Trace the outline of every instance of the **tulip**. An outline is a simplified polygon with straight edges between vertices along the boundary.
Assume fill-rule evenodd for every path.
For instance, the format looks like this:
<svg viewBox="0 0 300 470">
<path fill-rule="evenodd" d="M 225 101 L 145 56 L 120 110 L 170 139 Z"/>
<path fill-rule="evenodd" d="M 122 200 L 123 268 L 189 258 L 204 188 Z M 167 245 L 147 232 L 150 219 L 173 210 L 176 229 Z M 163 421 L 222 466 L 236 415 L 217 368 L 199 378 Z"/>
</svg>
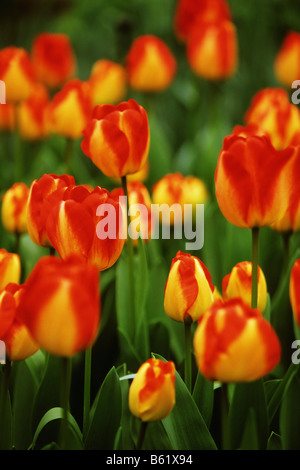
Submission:
<svg viewBox="0 0 300 470">
<path fill-rule="evenodd" d="M 76 61 L 73 49 L 69 39 L 67 35 L 59 33 L 48 33 L 44 32 L 35 37 L 32 47 L 32 58 L 38 80 L 48 87 L 53 88 L 57 88 L 63 85 L 67 80 L 71 79 L 74 74 L 76 66 Z"/>
<path fill-rule="evenodd" d="M 30 56 L 25 49 L 12 46 L 0 50 L 0 80 L 4 81 L 6 88 L 6 102 L 18 103 L 28 98 L 32 91 L 36 79 L 33 65 Z"/>
<path fill-rule="evenodd" d="M 288 87 L 291 87 L 293 81 L 299 78 L 300 74 L 300 68 L 299 64 L 300 54 L 300 36 L 299 32 L 289 31 L 286 35 L 277 54 L 276 55 L 274 63 L 274 71 L 277 78 L 279 82 Z"/>
<path fill-rule="evenodd" d="M 53 256 L 48 256 L 39 259 L 26 281 L 26 289 L 21 298 L 18 310 L 20 317 L 27 327 L 31 335 L 41 348 L 52 354 L 68 358 L 89 347 L 95 342 L 99 328 L 100 315 L 99 273 L 96 267 L 73 256 L 66 260 Z"/>
<path fill-rule="evenodd" d="M 246 304 L 250 306 L 252 305 L 252 263 L 245 261 L 236 264 L 233 268 L 230 273 L 224 276 L 222 283 L 222 295 L 224 300 L 226 300 L 235 297 L 241 297 Z M 265 310 L 267 302 L 267 289 L 266 280 L 262 270 L 258 265 L 257 270 L 258 288 L 258 302 L 257 307 L 262 313 Z"/>
<path fill-rule="evenodd" d="M 15 253 L 9 253 L 4 249 L 0 249 L 0 290 L 2 290 L 7 284 L 12 283 L 19 283 L 20 279 L 21 271 L 21 263 L 19 255 Z"/>
<path fill-rule="evenodd" d="M 1 104 L 0 107 L 0 131 L 3 132 L 11 132 L 14 130 L 15 126 L 15 108 L 13 104 L 11 103 L 7 103 L 5 104 Z"/>
<path fill-rule="evenodd" d="M 171 412 L 175 404 L 175 367 L 172 361 L 167 362 L 157 359 L 149 359 L 139 368 L 129 388 L 129 407 L 132 414 L 140 419 L 144 422 L 158 421 L 168 416 Z"/>
<path fill-rule="evenodd" d="M 70 186 L 75 186 L 75 181 L 73 176 L 65 175 L 58 176 L 53 174 L 45 174 L 38 180 L 34 180 L 31 184 L 28 198 L 27 213 L 27 226 L 29 235 L 33 242 L 41 247 L 52 246 L 47 234 L 46 227 L 46 221 L 50 211 L 53 207 L 53 199 L 59 200 L 58 194 L 59 196 L 58 190 L 61 191 Z"/>
<path fill-rule="evenodd" d="M 88 81 L 90 85 L 93 102 L 95 105 L 110 104 L 116 104 L 123 99 L 127 91 L 127 74 L 124 66 L 115 62 L 105 59 L 100 59 L 94 63 Z"/>
<path fill-rule="evenodd" d="M 242 298 L 233 298 L 226 301 L 219 300 L 214 303 L 200 319 L 193 339 L 196 362 L 201 373 L 207 380 L 233 383 L 254 381 L 271 372 L 279 363 L 281 355 L 281 347 L 277 336 L 271 325 L 265 320 L 258 309 L 253 309 L 243 302 Z"/>
<path fill-rule="evenodd" d="M 236 31 L 232 22 L 227 20 L 221 20 L 223 21 L 205 22 L 199 25 L 197 23 L 189 35 L 187 46 L 187 60 L 193 72 L 198 76 L 206 80 L 219 80 L 231 78 L 236 73 L 238 59 Z"/>
<path fill-rule="evenodd" d="M 290 273 L 289 290 L 290 301 L 294 318 L 296 324 L 300 329 L 300 298 L 299 294 L 300 290 L 300 259 L 297 259 L 294 263 Z"/>
<path fill-rule="evenodd" d="M 15 316 L 16 310 L 16 303 L 13 295 L 10 291 L 4 288 L 0 292 L 0 339 L 1 341 L 5 334 L 9 329 L 13 322 Z"/>
<path fill-rule="evenodd" d="M 290 102 L 290 97 L 286 90 L 279 88 L 273 88 L 269 87 L 258 91 L 252 98 L 250 106 L 244 116 L 246 124 L 255 124 L 268 134 L 274 147 L 278 150 L 284 149 L 289 145 L 293 143 L 297 143 L 299 139 L 300 113 L 298 107 Z"/>
<path fill-rule="evenodd" d="M 18 110 L 18 129 L 22 138 L 28 140 L 33 140 L 45 138 L 49 133 L 48 115 L 49 97 L 47 89 L 42 84 L 36 84 L 29 98 L 21 103 Z"/>
<path fill-rule="evenodd" d="M 146 163 L 148 156 L 150 140 L 148 117 L 143 107 L 139 105 L 134 99 L 115 105 L 99 105 L 94 108 L 93 115 L 83 133 L 84 137 L 81 144 L 81 147 L 85 155 L 90 158 L 93 162 L 106 176 L 114 178 L 119 178 L 139 171 Z"/>
<path fill-rule="evenodd" d="M 23 233 L 27 231 L 27 203 L 29 195 L 29 189 L 27 185 L 23 183 L 15 183 L 11 188 L 6 191 L 2 197 L 2 222 L 4 227 L 8 232 L 15 233 Z"/>
<path fill-rule="evenodd" d="M 177 65 L 176 59 L 166 43 L 159 38 L 153 35 L 143 35 L 135 39 L 130 48 L 126 58 L 126 68 L 128 76 L 128 80 L 129 84 L 132 89 L 147 92 L 161 92 L 167 89 L 173 81 L 176 73 Z"/>
<path fill-rule="evenodd" d="M 2 339 L 5 343 L 7 355 L 11 361 L 21 361 L 31 356 L 39 350 L 39 346 L 33 339 L 28 329 L 21 319 L 18 311 L 18 307 L 25 290 L 25 286 L 12 283 L 9 283 L 2 292 L 10 293 L 14 300 L 14 305 L 15 305 L 13 321 L 8 329 Z"/>
<path fill-rule="evenodd" d="M 91 117 L 93 105 L 89 84 L 78 79 L 73 79 L 66 83 L 60 91 L 55 94 L 49 106 L 49 124 L 51 132 L 53 133 L 67 138 L 74 139 L 81 137 L 83 129 L 86 127 Z"/>
</svg>

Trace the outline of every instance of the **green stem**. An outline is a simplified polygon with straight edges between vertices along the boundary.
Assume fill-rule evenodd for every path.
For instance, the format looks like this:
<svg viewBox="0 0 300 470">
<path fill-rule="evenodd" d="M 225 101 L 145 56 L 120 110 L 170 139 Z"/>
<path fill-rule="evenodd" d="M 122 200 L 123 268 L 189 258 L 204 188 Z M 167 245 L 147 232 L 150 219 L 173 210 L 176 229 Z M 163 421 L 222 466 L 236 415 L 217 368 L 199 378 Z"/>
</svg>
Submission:
<svg viewBox="0 0 300 470">
<path fill-rule="evenodd" d="M 228 448 L 228 415 L 229 409 L 228 392 L 228 388 L 227 383 L 222 383 L 221 388 L 221 408 L 222 430 L 222 450 L 227 450 Z"/>
<path fill-rule="evenodd" d="M 0 449 L 3 449 L 3 443 L 5 438 L 5 434 L 7 431 L 5 428 L 4 424 L 6 421 L 6 410 L 7 398 L 9 391 L 9 384 L 11 368 L 11 363 L 9 359 L 10 358 L 6 358 L 6 362 L 3 366 L 2 372 L 3 372 L 1 388 L 0 414 Z"/>
<path fill-rule="evenodd" d="M 67 437 L 68 433 L 68 415 L 70 407 L 70 403 L 69 403 L 71 383 L 72 367 L 72 362 L 70 358 L 62 357 L 62 366 L 61 389 L 61 406 L 63 410 L 63 417 L 61 421 L 60 438 L 61 450 L 66 450 L 68 447 Z"/>
<path fill-rule="evenodd" d="M 185 341 L 185 383 L 189 391 L 191 392 L 192 386 L 192 373 L 191 358 L 192 354 L 191 343 L 192 345 L 191 330 L 192 321 L 190 317 L 191 316 L 186 316 L 185 321 L 184 319 Z"/>
<path fill-rule="evenodd" d="M 259 237 L 259 228 L 257 227 L 253 227 L 252 230 L 252 297 L 251 304 L 252 308 L 257 308 L 257 299 L 258 291 L 257 287 L 258 281 L 258 259 Z"/>
<path fill-rule="evenodd" d="M 84 383 L 84 397 L 83 420 L 83 436 L 85 440 L 88 430 L 89 422 L 90 406 L 90 402 L 91 380 L 91 371 L 92 353 L 92 349 L 90 346 L 85 352 L 85 360 Z"/>
<path fill-rule="evenodd" d="M 143 445 L 144 440 L 147 427 L 148 423 L 149 422 L 145 422 L 141 421 L 141 424 L 138 439 L 137 445 L 137 449 L 135 450 L 141 450 Z"/>
</svg>

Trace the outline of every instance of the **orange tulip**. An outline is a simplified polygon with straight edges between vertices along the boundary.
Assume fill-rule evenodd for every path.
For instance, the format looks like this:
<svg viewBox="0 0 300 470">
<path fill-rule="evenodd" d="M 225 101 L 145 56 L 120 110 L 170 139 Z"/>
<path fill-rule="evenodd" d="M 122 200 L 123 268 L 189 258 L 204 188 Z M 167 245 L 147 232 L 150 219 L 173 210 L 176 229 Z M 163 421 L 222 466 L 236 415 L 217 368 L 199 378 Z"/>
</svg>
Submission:
<svg viewBox="0 0 300 470">
<path fill-rule="evenodd" d="M 251 306 L 252 290 L 252 262 L 243 261 L 245 262 L 240 262 L 235 265 L 230 273 L 224 276 L 222 283 L 222 295 L 224 300 L 226 300 L 235 297 L 241 297 L 247 305 Z M 259 266 L 257 270 L 258 274 L 257 278 L 258 280 L 258 302 L 257 307 L 262 313 L 265 310 L 267 302 L 267 286 L 265 277 L 262 270 Z"/>
<path fill-rule="evenodd" d="M 149 359 L 140 367 L 131 384 L 129 390 L 129 408 L 133 415 L 139 418 L 144 422 L 158 421 L 168 416 L 172 410 L 175 404 L 175 366 L 173 362 L 165 362 L 158 359 Z"/>
<path fill-rule="evenodd" d="M 291 103 L 289 95 L 284 89 L 278 88 L 266 88 L 257 92 L 252 99 L 250 106 L 245 114 L 245 120 L 246 124 L 255 124 L 268 134 L 274 147 L 278 150 L 283 149 L 294 142 L 299 139 L 300 117 L 300 112 L 296 105 Z"/>
<path fill-rule="evenodd" d="M 34 68 L 29 55 L 23 48 L 18 48 L 12 46 L 0 50 L 0 80 L 4 81 L 6 88 L 6 101 L 9 102 L 17 103 L 28 98 L 32 91 L 32 89 L 35 83 L 35 75 Z"/>
<path fill-rule="evenodd" d="M 148 156 L 150 142 L 150 138 L 148 118 L 145 110 L 134 99 L 115 105 L 99 105 L 95 107 L 92 117 L 84 131 L 84 138 L 81 144 L 81 147 L 85 155 L 90 158 L 97 167 L 108 177 L 117 178 L 139 171 L 146 163 Z"/>
<path fill-rule="evenodd" d="M 5 132 L 10 132 L 14 130 L 15 126 L 15 108 L 13 104 L 11 103 L 7 103 L 5 104 L 1 104 L 0 107 L 0 131 Z"/>
<path fill-rule="evenodd" d="M 275 58 L 274 65 L 274 71 L 277 78 L 279 82 L 290 88 L 294 80 L 299 79 L 300 75 L 300 33 L 293 31 L 289 31 L 286 35 L 278 52 Z"/>
<path fill-rule="evenodd" d="M 129 86 L 133 89 L 148 92 L 159 92 L 163 91 L 169 87 L 173 81 L 176 73 L 177 65 L 176 59 L 171 51 L 164 41 L 157 37 L 152 35 L 143 35 L 135 39 L 131 46 L 126 58 L 126 68 L 128 75 Z"/>
<path fill-rule="evenodd" d="M 83 186 L 70 187 L 63 191 L 60 199 L 54 204 L 52 209 L 47 218 L 46 225 L 46 229 L 49 240 L 63 260 L 71 255 L 75 254 L 87 261 L 96 265 L 99 270 L 107 269 L 115 263 L 121 254 L 124 244 L 125 239 L 121 237 L 124 228 L 123 223 L 122 207 L 116 199 L 111 196 L 109 192 L 105 189 L 96 187 L 93 191 Z"/>
<path fill-rule="evenodd" d="M 28 329 L 21 319 L 18 311 L 18 307 L 25 290 L 25 285 L 21 285 L 9 283 L 2 292 L 9 293 L 14 300 L 14 315 L 12 323 L 2 338 L 6 347 L 6 352 L 11 361 L 17 361 L 24 360 L 31 356 L 39 350 L 39 346 L 33 339 Z"/>
<path fill-rule="evenodd" d="M 198 76 L 207 80 L 219 80 L 231 78 L 236 73 L 238 58 L 236 30 L 232 22 L 226 20 L 211 22 L 204 22 L 199 25 L 197 23 L 189 35 L 187 46 L 187 60 L 193 72 Z"/>
<path fill-rule="evenodd" d="M 48 92 L 44 86 L 38 83 L 34 87 L 32 92 L 28 99 L 23 101 L 20 105 L 17 111 L 17 121 L 18 129 L 22 138 L 28 140 L 32 140 L 45 138 L 49 134 L 48 113 L 48 108 L 50 101 Z"/>
<path fill-rule="evenodd" d="M 16 310 L 16 305 L 15 300 L 13 295 L 10 291 L 4 288 L 0 292 L 0 340 L 1 340 L 12 324 L 15 316 Z"/>
<path fill-rule="evenodd" d="M 12 283 L 19 283 L 20 279 L 21 271 L 21 263 L 19 255 L 15 253 L 9 253 L 4 249 L 0 249 L 0 290 L 2 290 L 7 284 Z"/>
<path fill-rule="evenodd" d="M 29 193 L 29 189 L 27 185 L 23 183 L 15 183 L 11 188 L 6 191 L 2 197 L 2 222 L 5 229 L 10 232 L 15 233 L 22 233 L 27 231 L 27 204 Z"/>
<path fill-rule="evenodd" d="M 294 319 L 298 327 L 300 328 L 300 295 L 299 297 L 300 289 L 300 259 L 297 259 L 294 263 L 290 274 L 289 291 L 290 300 Z"/>
<path fill-rule="evenodd" d="M 219 300 L 212 305 L 200 319 L 193 339 L 196 362 L 199 369 L 205 378 L 212 381 L 229 382 L 245 382 L 257 380 L 272 371 L 280 361 L 281 353 L 281 347 L 277 335 L 271 326 L 263 317 L 258 309 L 252 309 L 239 298 L 235 298 L 225 301 Z"/>
<path fill-rule="evenodd" d="M 37 78 L 40 81 L 48 87 L 55 88 L 62 86 L 65 82 L 73 77 L 76 66 L 76 61 L 73 49 L 69 39 L 67 35 L 59 33 L 40 33 L 34 40 L 32 47 L 32 59 L 35 67 Z"/>
<path fill-rule="evenodd" d="M 208 270 L 201 260 L 196 257 L 189 254 L 178 251 L 172 262 L 165 288 L 164 303 L 164 308 L 167 315 L 176 321 L 180 322 L 184 322 L 188 319 L 195 321 L 210 307 L 213 301 L 213 295 L 215 288 L 212 284 L 210 274 Z"/>
<path fill-rule="evenodd" d="M 58 92 L 57 92 L 49 106 L 49 125 L 52 133 L 68 138 L 75 139 L 81 137 L 83 130 L 87 125 L 91 117 L 93 105 L 90 88 L 87 82 L 83 82 L 77 79 L 73 79 L 65 84 L 63 88 Z"/>
<path fill-rule="evenodd" d="M 224 139 L 224 144 L 219 156 L 215 174 L 215 185 L 216 197 L 221 211 L 226 219 L 234 225 L 246 228 L 269 226 L 273 224 L 277 219 L 281 218 L 287 209 L 289 190 L 284 179 L 283 172 L 292 155 L 292 149 L 277 151 L 272 145 L 268 137 L 255 135 L 246 137 L 239 135 L 230 135 Z"/>
<path fill-rule="evenodd" d="M 51 246 L 46 229 L 46 221 L 50 211 L 53 207 L 53 199 L 57 202 L 59 193 L 56 191 L 61 191 L 70 186 L 75 186 L 75 181 L 73 176 L 65 175 L 58 176 L 53 174 L 45 174 L 38 180 L 34 180 L 31 185 L 28 198 L 27 215 L 27 227 L 30 237 L 34 243 L 40 246 Z"/>
<path fill-rule="evenodd" d="M 124 66 L 115 62 L 105 59 L 100 59 L 94 63 L 92 70 L 88 81 L 90 85 L 93 102 L 95 105 L 110 104 L 115 104 L 122 100 L 125 96 L 127 91 L 127 74 Z"/>
<path fill-rule="evenodd" d="M 54 256 L 40 258 L 30 274 L 26 282 L 26 289 L 20 301 L 18 310 L 20 317 L 27 327 L 31 335 L 41 348 L 52 354 L 66 357 L 70 357 L 84 349 L 88 348 L 95 342 L 99 328 L 100 317 L 99 273 L 96 267 L 75 257 L 71 257 L 67 260 L 62 260 Z"/>
</svg>

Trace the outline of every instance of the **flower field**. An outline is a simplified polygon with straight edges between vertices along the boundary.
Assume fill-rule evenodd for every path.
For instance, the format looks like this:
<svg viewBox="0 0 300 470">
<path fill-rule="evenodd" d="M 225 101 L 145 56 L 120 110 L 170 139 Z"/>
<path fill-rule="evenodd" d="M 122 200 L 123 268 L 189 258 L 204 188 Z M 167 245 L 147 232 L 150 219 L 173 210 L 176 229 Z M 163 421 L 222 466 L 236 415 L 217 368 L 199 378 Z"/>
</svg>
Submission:
<svg viewBox="0 0 300 470">
<path fill-rule="evenodd" d="M 202 450 L 300 450 L 299 366 L 300 324 L 300 96 L 300 34 L 299 7 L 291 0 L 127 0 L 56 1 L 15 0 L 0 6 L 0 186 L 1 198 L 0 263 L 0 450 L 100 450 L 113 453 L 148 451 L 184 452 L 189 465 L 190 452 Z"/>
</svg>

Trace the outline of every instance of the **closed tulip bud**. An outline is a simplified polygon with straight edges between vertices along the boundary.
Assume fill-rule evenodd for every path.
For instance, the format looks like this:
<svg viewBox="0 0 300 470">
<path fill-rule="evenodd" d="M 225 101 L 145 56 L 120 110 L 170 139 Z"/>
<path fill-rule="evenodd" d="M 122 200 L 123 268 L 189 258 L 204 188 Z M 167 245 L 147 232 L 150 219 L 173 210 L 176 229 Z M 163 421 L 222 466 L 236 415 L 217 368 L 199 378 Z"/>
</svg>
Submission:
<svg viewBox="0 0 300 470">
<path fill-rule="evenodd" d="M 117 178 L 139 171 L 146 163 L 149 151 L 150 138 L 148 118 L 145 109 L 134 100 L 130 100 L 116 105 L 99 105 L 94 108 L 92 117 L 84 131 L 84 138 L 81 144 L 81 147 L 85 155 L 90 158 L 97 167 L 108 177 Z"/>
<path fill-rule="evenodd" d="M 73 176 L 65 175 L 60 176 L 52 174 L 45 174 L 38 180 L 34 180 L 31 184 L 28 198 L 27 211 L 27 227 L 30 237 L 35 244 L 45 247 L 48 246 L 52 246 L 47 234 L 46 227 L 46 222 L 50 211 L 53 207 L 53 199 L 57 193 L 57 190 L 61 191 L 70 186 L 75 185 L 75 181 Z"/>
<path fill-rule="evenodd" d="M 196 24 L 189 36 L 187 47 L 187 60 L 193 72 L 198 76 L 207 80 L 217 80 L 228 79 L 232 77 L 236 71 L 238 59 L 236 30 L 232 22 L 227 20 L 221 20 L 223 21 L 208 22 Z"/>
<path fill-rule="evenodd" d="M 52 354 L 65 357 L 70 357 L 92 345 L 96 339 L 99 327 L 100 317 L 99 273 L 96 267 L 75 257 L 64 260 L 54 256 L 40 258 L 33 269 L 26 281 L 26 289 L 21 299 L 18 310 L 21 318 L 29 330 L 32 337 L 39 344 L 40 348 Z"/>
<path fill-rule="evenodd" d="M 294 318 L 296 324 L 300 329 L 300 294 L 299 296 L 300 290 L 300 259 L 297 259 L 294 263 L 290 275 L 289 287 L 289 291 L 290 301 Z"/>
<path fill-rule="evenodd" d="M 49 133 L 48 112 L 48 108 L 50 101 L 47 89 L 42 84 L 36 84 L 29 98 L 21 103 L 17 111 L 18 114 L 17 119 L 18 129 L 22 138 L 26 140 L 36 140 L 45 138 Z"/>
<path fill-rule="evenodd" d="M 241 297 L 247 305 L 251 306 L 252 288 L 252 262 L 243 261 L 245 262 L 240 262 L 234 266 L 230 274 L 228 274 L 223 278 L 222 287 L 222 295 L 224 300 L 226 300 L 235 297 Z M 265 310 L 267 302 L 267 286 L 265 277 L 262 269 L 258 266 L 257 272 L 258 286 L 257 288 L 258 296 L 257 308 L 262 312 Z"/>
<path fill-rule="evenodd" d="M 101 59 L 93 64 L 90 76 L 88 81 L 90 85 L 93 102 L 95 105 L 110 104 L 115 104 L 121 101 L 125 97 L 127 90 L 127 74 L 124 66 L 115 62 L 105 59 Z"/>
<path fill-rule="evenodd" d="M 278 150 L 284 149 L 289 145 L 293 143 L 299 138 L 300 118 L 300 112 L 297 106 L 291 103 L 289 95 L 286 90 L 279 88 L 270 88 L 259 90 L 252 98 L 250 106 L 245 114 L 245 120 L 246 124 L 255 124 L 268 134 L 274 147 Z"/>
<path fill-rule="evenodd" d="M 177 67 L 176 59 L 169 48 L 164 41 L 157 37 L 152 35 L 144 35 L 136 38 L 130 48 L 126 58 L 126 68 L 128 76 L 128 81 L 131 88 L 137 90 L 147 92 L 160 92 L 165 90 L 170 86 L 174 79 Z"/>
<path fill-rule="evenodd" d="M 35 72 L 29 54 L 22 48 L 13 47 L 13 46 L 11 47 L 6 47 L 0 51 L 0 80 L 4 81 L 6 88 L 6 101 L 9 102 L 18 103 L 28 98 L 32 91 L 32 89 L 35 83 Z"/>
<path fill-rule="evenodd" d="M 225 301 L 216 301 L 206 313 L 201 317 L 193 338 L 196 363 L 203 376 L 209 380 L 232 383 L 254 381 L 271 372 L 279 363 L 281 355 L 281 347 L 277 336 L 271 325 L 265 320 L 258 309 L 252 309 L 239 298 L 235 298 Z"/>
<path fill-rule="evenodd" d="M 86 127 L 88 122 L 91 117 L 93 106 L 89 84 L 87 82 L 83 82 L 77 79 L 73 79 L 65 84 L 61 90 L 55 94 L 49 106 L 49 124 L 51 132 L 57 135 L 72 139 L 76 139 L 82 136 L 83 129 Z"/>
<path fill-rule="evenodd" d="M 175 404 L 175 367 L 172 361 L 167 362 L 157 359 L 149 359 L 140 367 L 131 384 L 129 390 L 129 407 L 132 414 L 145 422 L 157 421 L 165 418 L 170 414 Z"/>
<path fill-rule="evenodd" d="M 11 188 L 6 191 L 2 197 L 2 222 L 5 229 L 10 232 L 15 233 L 23 233 L 27 231 L 27 204 L 29 193 L 29 189 L 27 185 L 23 183 L 15 183 Z"/>
<path fill-rule="evenodd" d="M 39 345 L 34 340 L 25 324 L 21 319 L 18 311 L 18 307 L 25 290 L 25 285 L 21 285 L 10 283 L 5 287 L 4 292 L 9 293 L 13 296 L 15 305 L 13 321 L 3 337 L 2 338 L 6 347 L 6 352 L 11 361 L 21 361 L 31 356 L 39 350 Z"/>
<path fill-rule="evenodd" d="M 21 263 L 19 255 L 15 253 L 9 253 L 4 249 L 0 249 L 0 291 L 9 283 L 19 283 L 20 279 L 21 271 Z"/>
<path fill-rule="evenodd" d="M 15 108 L 13 104 L 11 103 L 7 103 L 5 104 L 1 104 L 0 107 L 0 132 L 10 132 L 14 130 L 15 126 Z"/>
<path fill-rule="evenodd" d="M 275 58 L 274 65 L 274 71 L 277 78 L 279 82 L 288 87 L 291 87 L 293 81 L 299 78 L 300 74 L 300 65 L 299 61 L 300 55 L 300 33 L 293 31 L 289 31 L 286 35 L 278 52 Z"/>
<path fill-rule="evenodd" d="M 165 286 L 164 303 L 165 313 L 171 318 L 179 322 L 192 321 L 197 321 L 202 314 L 210 307 L 214 300 L 213 295 L 215 288 L 212 284 L 210 274 L 206 266 L 197 257 L 178 251 L 177 255 L 173 258 L 167 281 Z"/>
<path fill-rule="evenodd" d="M 220 209 L 226 219 L 234 225 L 245 228 L 271 226 L 277 219 L 281 218 L 287 209 L 289 189 L 284 180 L 283 172 L 292 154 L 292 149 L 277 151 L 272 145 L 267 136 L 251 136 L 245 137 L 238 135 L 232 135 L 225 138 L 223 146 L 218 159 L 215 175 L 215 188 L 217 201 Z"/>
<path fill-rule="evenodd" d="M 32 58 L 36 72 L 37 78 L 39 81 L 48 87 L 55 88 L 62 86 L 66 81 L 72 78 L 75 72 L 76 65 L 76 61 L 73 49 L 69 39 L 67 35 L 59 33 L 42 33 L 35 37 L 32 47 Z"/>
</svg>

